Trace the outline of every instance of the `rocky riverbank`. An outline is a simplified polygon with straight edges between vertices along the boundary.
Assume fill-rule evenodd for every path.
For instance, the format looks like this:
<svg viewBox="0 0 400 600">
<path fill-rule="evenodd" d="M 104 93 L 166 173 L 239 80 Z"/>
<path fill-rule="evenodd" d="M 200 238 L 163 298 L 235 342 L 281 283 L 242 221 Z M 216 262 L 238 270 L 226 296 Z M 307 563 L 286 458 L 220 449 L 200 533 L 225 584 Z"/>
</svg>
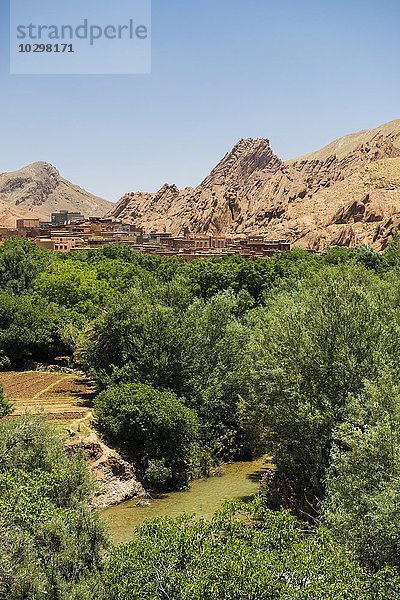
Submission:
<svg viewBox="0 0 400 600">
<path fill-rule="evenodd" d="M 141 483 L 137 480 L 134 466 L 123 458 L 119 453 L 105 445 L 94 432 L 91 435 L 76 442 L 72 442 L 71 447 L 75 449 L 79 449 L 83 450 L 88 460 L 90 468 L 94 476 L 97 483 L 96 489 L 92 497 L 91 502 L 92 506 L 98 508 L 103 508 L 115 505 L 135 497 L 144 498 L 146 493 Z"/>
</svg>

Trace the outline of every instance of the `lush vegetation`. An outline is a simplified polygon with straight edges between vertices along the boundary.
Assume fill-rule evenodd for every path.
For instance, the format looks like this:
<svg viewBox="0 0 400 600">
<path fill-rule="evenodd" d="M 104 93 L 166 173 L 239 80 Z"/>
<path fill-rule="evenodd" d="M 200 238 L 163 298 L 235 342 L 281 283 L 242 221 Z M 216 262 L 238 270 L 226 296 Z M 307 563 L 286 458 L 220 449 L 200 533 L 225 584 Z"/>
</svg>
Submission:
<svg viewBox="0 0 400 600">
<path fill-rule="evenodd" d="M 399 592 L 398 582 L 393 579 L 389 581 L 383 572 L 373 577 L 361 568 L 323 531 L 310 531 L 305 535 L 296 519 L 288 513 L 269 511 L 258 501 L 248 505 L 238 502 L 229 504 L 209 522 L 202 520 L 198 521 L 186 516 L 176 519 L 160 519 L 145 524 L 137 531 L 134 541 L 116 548 L 107 566 L 104 577 L 110 600 L 165 598 L 192 600 L 241 600 L 245 598 L 257 600 L 290 599 L 314 600 L 323 598 L 337 600 L 384 598 Z"/>
<path fill-rule="evenodd" d="M 93 486 L 84 460 L 76 456 L 69 456 L 65 453 L 63 440 L 39 418 L 24 417 L 4 423 L 0 426 L 0 598 L 11 600 L 39 599 L 66 600 L 71 598 L 82 600 L 97 600 L 102 585 L 99 575 L 104 552 L 107 547 L 107 535 L 98 515 L 88 507 L 87 501 Z"/>
<path fill-rule="evenodd" d="M 262 479 L 262 501 L 250 506 L 229 506 L 210 523 L 188 519 L 164 520 L 141 527 L 132 543 L 103 554 L 106 537 L 87 504 L 90 486 L 79 458 L 66 459 L 60 444 L 43 425 L 24 420 L 0 425 L 0 535 L 2 536 L 0 589 L 6 585 L 6 598 L 62 598 L 75 593 L 84 599 L 106 582 L 106 598 L 389 598 L 399 596 L 400 530 L 400 242 L 397 238 L 382 255 L 365 248 L 333 248 L 321 257 L 298 249 L 275 258 L 248 262 L 236 257 L 188 263 L 135 253 L 123 245 L 59 256 L 18 239 L 8 241 L 0 248 L 0 367 L 22 367 L 26 361 L 50 362 L 61 353 L 97 382 L 98 394 L 94 407 L 99 426 L 109 441 L 131 456 L 141 478 L 150 489 L 186 486 L 194 474 L 206 474 L 213 464 L 272 453 L 277 468 Z M 19 427 L 37 434 L 18 433 L 23 441 L 7 450 Z M 0 393 L 0 417 L 12 409 Z M 37 592 L 18 588 L 18 580 L 32 582 Z M 46 456 L 43 439 L 50 449 Z"/>
<path fill-rule="evenodd" d="M 160 486 L 184 487 L 188 482 L 189 471 L 194 452 L 194 443 L 197 431 L 197 419 L 195 411 L 185 406 L 184 401 L 171 392 L 159 391 L 149 386 L 141 384 L 124 384 L 119 386 L 111 387 L 99 394 L 95 402 L 96 413 L 107 435 L 118 444 L 121 439 L 135 462 L 136 468 L 147 484 L 153 487 Z"/>
</svg>

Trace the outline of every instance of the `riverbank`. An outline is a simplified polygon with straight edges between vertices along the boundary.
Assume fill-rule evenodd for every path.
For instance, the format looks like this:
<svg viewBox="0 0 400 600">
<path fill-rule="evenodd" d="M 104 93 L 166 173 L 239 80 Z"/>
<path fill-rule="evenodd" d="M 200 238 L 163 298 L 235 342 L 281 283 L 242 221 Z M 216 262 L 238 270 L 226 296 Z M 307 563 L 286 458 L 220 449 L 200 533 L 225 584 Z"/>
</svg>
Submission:
<svg viewBox="0 0 400 600">
<path fill-rule="evenodd" d="M 145 499 L 146 495 L 146 491 L 136 477 L 136 472 L 133 464 L 127 461 L 115 450 L 105 445 L 94 430 L 88 437 L 70 443 L 68 447 L 73 450 L 79 449 L 83 451 L 87 459 L 89 467 L 96 481 L 96 488 L 91 500 L 91 505 L 96 508 L 103 508 L 119 504 L 132 498 L 139 499 Z"/>
<path fill-rule="evenodd" d="M 109 525 L 113 541 L 117 543 L 129 541 L 133 537 L 135 528 L 142 524 L 145 520 L 157 517 L 175 517 L 185 513 L 194 515 L 198 517 L 210 518 L 223 504 L 225 500 L 236 498 L 246 500 L 258 492 L 260 478 L 263 472 L 272 466 L 269 458 L 263 458 L 253 461 L 232 463 L 223 467 L 223 475 L 192 481 L 189 490 L 163 494 L 153 499 L 143 502 L 138 498 L 134 498 L 128 501 L 102 510 L 102 514 Z"/>
<path fill-rule="evenodd" d="M 133 497 L 145 496 L 145 491 L 136 477 L 134 466 L 128 462 L 115 450 L 103 443 L 93 425 L 92 402 L 95 392 L 94 383 L 82 373 L 76 373 L 72 370 L 56 365 L 40 365 L 36 363 L 31 365 L 36 370 L 6 371 L 0 372 L 0 384 L 4 389 L 5 396 L 12 402 L 14 410 L 8 418 L 12 419 L 28 413 L 42 415 L 51 422 L 55 429 L 67 437 L 67 448 L 83 450 L 97 484 L 91 502 L 94 507 L 101 508 L 122 502 Z"/>
</svg>

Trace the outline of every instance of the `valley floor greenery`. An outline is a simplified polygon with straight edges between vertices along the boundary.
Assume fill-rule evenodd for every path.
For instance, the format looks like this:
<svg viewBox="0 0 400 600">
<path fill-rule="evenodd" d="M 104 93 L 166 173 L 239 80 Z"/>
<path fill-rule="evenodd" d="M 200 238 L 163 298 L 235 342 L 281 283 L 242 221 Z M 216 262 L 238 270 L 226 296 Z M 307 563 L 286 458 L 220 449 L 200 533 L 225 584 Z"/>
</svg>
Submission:
<svg viewBox="0 0 400 600">
<path fill-rule="evenodd" d="M 0 599 L 153 599 L 400 598 L 400 243 L 397 237 L 382 255 L 366 248 L 332 248 L 322 257 L 297 249 L 269 259 L 246 261 L 236 257 L 190 262 L 134 253 L 124 245 L 58 255 L 20 239 L 8 240 L 0 249 L 0 368 L 23 368 L 28 361 L 50 363 L 60 354 L 95 379 L 98 394 L 93 405 L 98 426 L 104 437 L 131 457 L 144 484 L 154 491 L 186 487 L 194 476 L 207 474 L 211 467 L 228 461 L 272 453 L 277 469 L 263 477 L 260 497 L 249 504 L 231 502 L 210 522 L 188 518 L 157 520 L 139 527 L 132 542 L 112 549 L 99 517 L 88 506 L 92 484 L 81 456 L 65 454 L 63 443 L 38 417 L 4 420 L 0 426 Z M 0 393 L 0 418 L 13 409 Z"/>
</svg>

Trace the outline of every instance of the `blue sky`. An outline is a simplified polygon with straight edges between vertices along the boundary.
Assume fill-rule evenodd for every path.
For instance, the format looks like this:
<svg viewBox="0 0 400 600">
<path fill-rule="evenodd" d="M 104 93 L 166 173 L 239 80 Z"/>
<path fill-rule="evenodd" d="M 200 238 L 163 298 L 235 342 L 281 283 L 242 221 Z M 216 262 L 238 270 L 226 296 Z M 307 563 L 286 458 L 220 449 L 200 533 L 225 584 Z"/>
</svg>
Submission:
<svg viewBox="0 0 400 600">
<path fill-rule="evenodd" d="M 153 0 L 152 44 L 153 63 L 151 75 L 109 76 L 74 76 L 68 75 L 26 76 L 9 74 L 8 1 L 1 0 L 0 17 L 0 103 L 0 128 L 2 140 L 0 148 L 0 172 L 14 170 L 37 160 L 45 160 L 55 165 L 66 178 L 105 198 L 116 200 L 127 190 L 155 191 L 165 182 L 196 186 L 224 154 L 242 137 L 268 137 L 275 152 L 286 159 L 311 151 L 346 133 L 372 127 L 400 117 L 400 3 L 396 0 L 338 0 L 334 2 L 285 0 Z"/>
</svg>

